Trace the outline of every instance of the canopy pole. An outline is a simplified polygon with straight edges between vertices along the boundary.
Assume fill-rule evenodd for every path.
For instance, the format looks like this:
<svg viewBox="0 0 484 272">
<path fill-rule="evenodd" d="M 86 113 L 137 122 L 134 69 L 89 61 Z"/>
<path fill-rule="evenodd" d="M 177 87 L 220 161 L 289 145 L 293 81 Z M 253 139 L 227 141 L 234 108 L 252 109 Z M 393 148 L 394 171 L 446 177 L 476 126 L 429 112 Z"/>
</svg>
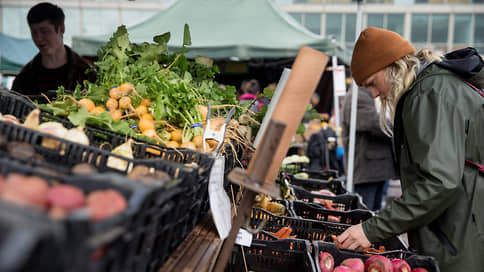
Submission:
<svg viewBox="0 0 484 272">
<path fill-rule="evenodd" d="M 338 65 L 337 60 L 337 56 L 332 56 L 332 65 L 333 85 L 333 101 L 334 105 L 333 106 L 335 118 L 335 131 L 338 138 L 340 137 L 340 129 L 339 131 L 340 123 L 340 113 L 339 98 L 336 94 L 335 89 L 336 82 L 335 84 L 335 72 Z"/>
<path fill-rule="evenodd" d="M 346 182 L 347 191 L 352 192 L 354 191 L 354 183 L 353 179 L 354 173 L 354 167 L 355 145 L 356 129 L 357 113 L 358 87 L 353 79 L 351 88 L 352 93 L 351 114 L 350 125 L 349 144 L 348 163 L 347 184 Z M 355 40 L 357 40 L 361 31 L 362 27 L 362 4 L 363 0 L 357 0 L 357 7 L 356 30 L 356 36 Z"/>
</svg>

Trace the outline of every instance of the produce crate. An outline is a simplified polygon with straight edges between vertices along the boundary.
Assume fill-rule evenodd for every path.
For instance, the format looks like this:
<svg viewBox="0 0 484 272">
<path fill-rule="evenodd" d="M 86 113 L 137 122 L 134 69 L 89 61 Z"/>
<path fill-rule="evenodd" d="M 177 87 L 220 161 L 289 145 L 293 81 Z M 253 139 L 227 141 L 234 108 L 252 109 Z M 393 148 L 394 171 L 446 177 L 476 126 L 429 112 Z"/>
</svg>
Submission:
<svg viewBox="0 0 484 272">
<path fill-rule="evenodd" d="M 213 156 L 193 150 L 184 148 L 174 149 L 152 143 L 143 139 L 131 137 L 134 141 L 133 148 L 133 155 L 135 159 L 162 159 L 172 161 L 183 164 L 196 164 L 197 168 L 195 181 L 197 185 L 195 198 L 200 202 L 193 205 L 198 207 L 198 213 L 195 217 L 195 220 L 200 220 L 209 209 L 208 192 L 208 182 L 211 168 L 213 164 L 214 160 Z M 88 124 L 84 130 L 90 141 L 91 146 L 108 151 L 126 142 L 127 136 L 123 134 L 94 126 Z M 0 90 L 0 112 L 3 114 L 11 114 L 22 120 L 33 110 L 37 107 L 24 97 L 8 91 Z M 41 110 L 40 118 L 42 122 L 49 121 L 55 121 L 63 124 L 67 128 L 75 127 L 69 120 L 55 116 L 50 111 Z M 49 154 L 52 160 L 59 160 L 58 151 L 47 150 L 44 147 L 41 154 Z M 32 144 L 30 137 L 40 137 L 24 131 L 20 131 L 15 133 L 26 134 L 23 140 L 15 139 L 13 140 L 26 141 Z M 75 153 L 79 156 L 84 156 L 84 145 L 74 145 L 75 149 L 71 154 Z M 114 169 L 106 169 L 105 161 L 100 160 L 99 167 L 104 171 Z M 99 159 L 98 152 L 94 152 L 95 149 L 90 149 L 94 154 L 90 153 L 86 155 Z M 5 127 L 1 127 L 0 134 L 4 131 Z M 87 158 L 77 158 L 84 161 Z"/>
<path fill-rule="evenodd" d="M 290 201 L 289 199 L 287 207 L 291 216 L 296 217 L 307 219 L 326 221 L 330 221 L 353 225 L 361 223 L 365 221 L 373 216 L 373 212 L 366 210 L 360 210 L 342 211 L 326 209 L 323 204 L 315 203 L 309 203 L 301 201 Z"/>
<path fill-rule="evenodd" d="M 250 228 L 257 229 L 262 224 L 264 224 L 262 228 L 265 231 L 275 233 L 283 227 L 289 226 L 293 229 L 291 235 L 296 235 L 296 238 L 312 241 L 319 240 L 329 242 L 333 242 L 331 235 L 339 235 L 352 225 L 339 223 L 296 218 L 281 216 L 277 216 L 269 212 L 259 208 L 252 208 L 249 224 Z M 383 246 L 387 249 L 392 249 L 390 250 L 399 249 L 405 250 L 407 249 L 404 243 L 398 237 L 394 237 L 383 242 L 375 245 L 376 247 Z"/>
<path fill-rule="evenodd" d="M 30 271 L 34 269 L 37 271 L 43 271 L 62 272 L 65 265 L 65 260 L 60 254 L 64 237 L 63 228 L 48 218 L 44 214 L 11 204 L 0 201 L 0 242 L 0 271 L 5 272 Z"/>
<path fill-rule="evenodd" d="M 311 179 L 320 179 L 325 180 L 336 179 L 340 179 L 339 174 L 337 170 L 333 170 L 333 169 L 317 171 L 307 169 L 303 169 L 303 172 L 307 173 Z"/>
<path fill-rule="evenodd" d="M 243 247 L 244 254 L 242 254 L 242 250 L 240 246 L 235 246 L 233 250 L 225 271 L 238 272 L 246 271 L 245 266 L 246 264 L 249 271 L 268 272 L 302 271 L 313 272 L 316 268 L 310 254 L 310 245 L 308 241 L 297 239 L 284 239 L 275 241 L 265 240 L 253 240 L 251 247 Z M 244 262 L 245 255 L 245 264 Z"/>
<path fill-rule="evenodd" d="M 290 184 L 302 187 L 309 191 L 318 191 L 323 189 L 327 189 L 337 195 L 345 194 L 347 192 L 343 185 L 342 181 L 338 179 L 327 180 L 311 178 L 299 178 L 292 175 L 288 175 L 288 179 Z"/>
<path fill-rule="evenodd" d="M 128 201 L 128 209 L 120 214 L 97 223 L 92 223 L 86 218 L 86 214 L 81 214 L 77 217 L 71 216 L 64 222 L 68 233 L 70 249 L 65 251 L 70 253 L 68 257 L 69 268 L 73 271 L 114 271 L 146 271 L 149 262 L 155 256 L 163 259 L 169 256 L 170 252 L 184 239 L 189 224 L 193 224 L 186 216 L 189 204 L 185 197 L 185 188 L 187 180 L 182 180 L 181 185 L 177 179 L 165 186 L 155 185 L 151 186 L 128 180 L 119 174 L 111 173 L 84 175 L 58 175 L 54 176 L 41 170 L 46 168 L 45 164 L 32 165 L 36 168 L 31 168 L 10 158 L 1 158 L 0 162 L 1 174 L 6 175 L 10 172 L 16 172 L 29 175 L 34 174 L 49 180 L 57 180 L 80 188 L 87 193 L 93 190 L 112 188 L 122 193 Z M 101 252 L 108 249 L 104 255 L 95 262 L 90 262 L 93 254 Z M 155 246 L 157 239 L 165 242 L 160 246 Z M 167 169 L 172 166 L 166 164 Z"/>
<path fill-rule="evenodd" d="M 321 272 L 319 266 L 319 252 L 328 252 L 333 256 L 336 268 L 343 260 L 350 258 L 360 258 L 364 262 L 373 255 L 381 255 L 391 259 L 403 259 L 413 268 L 421 267 L 426 269 L 430 272 L 441 272 L 435 257 L 419 255 L 414 252 L 403 250 L 393 250 L 381 253 L 372 253 L 368 252 L 351 250 L 339 248 L 334 244 L 320 241 L 315 241 L 312 243 L 313 247 L 313 256 L 318 272 Z"/>
<path fill-rule="evenodd" d="M 306 169 L 308 165 L 308 163 L 291 163 L 283 166 L 281 166 L 280 171 L 281 173 L 288 174 L 295 174 L 304 171 L 304 169 Z"/>
<path fill-rule="evenodd" d="M 363 202 L 360 196 L 356 194 L 352 194 L 348 193 L 340 195 L 332 196 L 312 193 L 299 186 L 291 186 L 291 190 L 296 199 L 301 201 L 313 203 L 318 202 L 322 202 L 325 200 L 330 200 L 334 203 L 340 204 L 337 208 L 338 210 L 347 211 L 359 209 L 364 210 L 369 210 L 367 206 Z"/>
</svg>

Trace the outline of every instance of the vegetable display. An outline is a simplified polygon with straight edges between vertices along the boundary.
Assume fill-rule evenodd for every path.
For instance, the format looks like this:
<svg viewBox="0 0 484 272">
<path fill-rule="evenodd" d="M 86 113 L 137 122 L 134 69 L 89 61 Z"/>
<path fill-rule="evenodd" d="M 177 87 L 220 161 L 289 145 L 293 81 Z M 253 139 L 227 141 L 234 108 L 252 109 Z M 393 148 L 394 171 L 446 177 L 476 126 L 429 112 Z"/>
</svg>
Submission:
<svg viewBox="0 0 484 272">
<path fill-rule="evenodd" d="M 186 46 L 191 44 L 191 40 L 188 25 L 185 25 L 183 47 L 179 52 L 170 53 L 167 46 L 170 36 L 169 32 L 153 37 L 153 43 L 138 44 L 130 42 L 126 28 L 121 25 L 110 39 L 98 52 L 98 60 L 93 67 L 97 73 L 97 79 L 94 83 L 86 81 L 74 90 L 64 90 L 61 86 L 57 91 L 57 100 L 38 106 L 57 115 L 66 116 L 75 126 L 95 125 L 133 137 L 148 140 L 155 143 L 171 147 L 182 147 L 201 150 L 201 138 L 207 110 L 205 105 L 210 102 L 217 115 L 222 116 L 232 107 L 238 108 L 235 117 L 248 110 L 237 103 L 235 86 L 227 86 L 221 89 L 214 79 L 218 69 L 209 58 L 201 57 L 189 61 L 184 55 L 187 50 Z"/>
</svg>

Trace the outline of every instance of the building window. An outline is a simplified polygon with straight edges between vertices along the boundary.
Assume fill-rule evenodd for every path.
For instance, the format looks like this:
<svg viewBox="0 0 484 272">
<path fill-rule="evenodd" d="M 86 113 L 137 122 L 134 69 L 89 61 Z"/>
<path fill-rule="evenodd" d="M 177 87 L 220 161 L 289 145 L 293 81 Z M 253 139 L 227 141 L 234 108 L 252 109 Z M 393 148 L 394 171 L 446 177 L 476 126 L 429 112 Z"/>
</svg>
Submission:
<svg viewBox="0 0 484 272">
<path fill-rule="evenodd" d="M 431 17 L 432 26 L 431 31 L 431 42 L 434 43 L 446 43 L 448 40 L 448 28 L 449 16 L 445 14 L 433 14 Z"/>
<path fill-rule="evenodd" d="M 289 13 L 295 20 L 301 24 L 302 24 L 302 13 Z"/>
<path fill-rule="evenodd" d="M 2 23 L 2 32 L 5 34 L 21 38 L 30 38 L 30 30 L 28 26 L 26 18 L 29 8 L 9 7 L 4 7 L 0 10 L 2 11 L 1 17 Z"/>
<path fill-rule="evenodd" d="M 308 14 L 305 14 L 304 26 L 312 32 L 319 35 L 321 34 L 321 14 L 319 13 L 314 13 Z"/>
<path fill-rule="evenodd" d="M 403 36 L 404 22 L 404 15 L 402 14 L 368 14 L 367 17 L 367 27 L 377 27 L 382 28 L 393 31 Z"/>
<path fill-rule="evenodd" d="M 471 43 L 472 23 L 472 15 L 470 14 L 456 14 L 455 16 L 454 31 L 454 43 Z"/>
<path fill-rule="evenodd" d="M 415 15 L 416 14 L 412 15 L 411 30 L 411 41 L 417 43 L 426 43 L 428 40 L 428 31 L 429 15 L 425 14 L 419 14 Z"/>
<path fill-rule="evenodd" d="M 342 18 L 343 18 L 342 14 L 327 14 L 326 19 L 326 36 L 333 36 L 337 41 L 341 41 L 342 35 Z"/>
<path fill-rule="evenodd" d="M 289 13 L 295 20 L 312 32 L 319 35 L 321 34 L 321 14 L 319 13 Z"/>
<path fill-rule="evenodd" d="M 474 42 L 477 43 L 484 43 L 484 14 L 477 14 L 475 15 L 474 30 Z"/>
<path fill-rule="evenodd" d="M 402 14 L 387 14 L 387 22 L 386 29 L 393 31 L 401 35 L 402 37 L 404 34 L 404 15 Z"/>
<path fill-rule="evenodd" d="M 367 27 L 373 27 L 384 28 L 384 14 L 368 14 L 367 17 Z"/>
<path fill-rule="evenodd" d="M 348 42 L 355 42 L 356 40 L 356 14 L 345 14 L 345 41 Z"/>
</svg>

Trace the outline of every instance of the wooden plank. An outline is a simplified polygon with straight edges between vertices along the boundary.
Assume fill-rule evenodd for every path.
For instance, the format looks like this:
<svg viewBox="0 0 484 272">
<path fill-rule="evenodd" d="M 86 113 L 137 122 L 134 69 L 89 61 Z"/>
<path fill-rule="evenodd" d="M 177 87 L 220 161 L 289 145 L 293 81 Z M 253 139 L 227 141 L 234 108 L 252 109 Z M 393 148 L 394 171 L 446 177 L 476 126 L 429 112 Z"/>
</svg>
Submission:
<svg viewBox="0 0 484 272">
<path fill-rule="evenodd" d="M 212 220 L 210 213 L 209 213 L 197 224 L 193 230 L 177 248 L 170 257 L 159 270 L 159 272 L 172 271 L 198 271 L 196 272 L 210 271 L 217 257 L 222 244 Z"/>
<path fill-rule="evenodd" d="M 308 47 L 302 46 L 291 68 L 291 72 L 281 95 L 272 115 L 271 120 L 275 120 L 283 122 L 287 125 L 270 167 L 265 181 L 268 183 L 273 183 L 278 173 L 279 169 L 291 143 L 292 138 L 295 134 L 304 114 L 311 97 L 314 92 L 328 62 L 330 57 L 319 51 Z"/>
</svg>

